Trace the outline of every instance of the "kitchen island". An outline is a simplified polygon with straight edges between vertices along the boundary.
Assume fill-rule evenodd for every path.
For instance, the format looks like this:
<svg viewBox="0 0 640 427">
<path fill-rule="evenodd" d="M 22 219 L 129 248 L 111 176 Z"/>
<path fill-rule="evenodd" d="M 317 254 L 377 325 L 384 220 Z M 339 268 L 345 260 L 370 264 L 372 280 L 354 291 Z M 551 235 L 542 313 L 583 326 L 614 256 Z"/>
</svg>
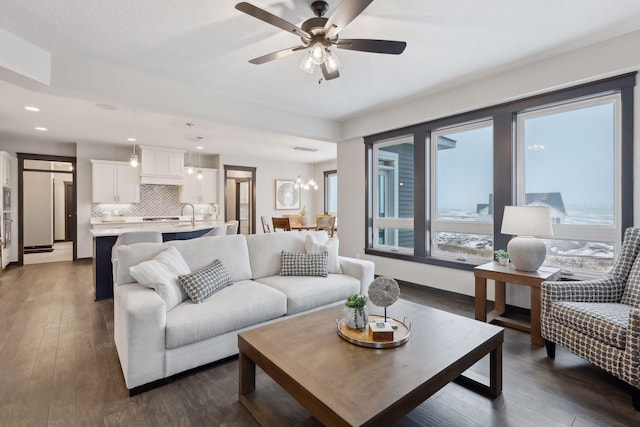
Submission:
<svg viewBox="0 0 640 427">
<path fill-rule="evenodd" d="M 129 221 L 126 227 L 115 224 L 108 228 L 102 227 L 91 230 L 93 237 L 93 260 L 95 300 L 109 299 L 113 297 L 113 271 L 111 259 L 111 251 L 119 235 L 126 232 L 143 231 L 157 231 L 162 233 L 163 241 L 176 240 L 185 240 L 200 237 L 216 226 L 223 225 L 224 221 L 197 221 L 193 224 L 189 222 L 176 221 L 174 222 L 156 222 L 152 224 L 133 224 Z"/>
</svg>

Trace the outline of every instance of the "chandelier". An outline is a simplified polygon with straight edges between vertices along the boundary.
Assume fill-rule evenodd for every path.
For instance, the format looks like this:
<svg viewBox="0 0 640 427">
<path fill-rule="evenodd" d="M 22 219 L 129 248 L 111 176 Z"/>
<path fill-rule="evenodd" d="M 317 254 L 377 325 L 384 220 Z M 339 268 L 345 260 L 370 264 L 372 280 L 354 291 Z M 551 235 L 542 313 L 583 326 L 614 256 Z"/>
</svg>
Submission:
<svg viewBox="0 0 640 427">
<path fill-rule="evenodd" d="M 301 155 L 305 158 L 301 159 L 306 162 L 309 161 L 312 163 L 312 172 L 310 176 L 306 178 L 301 177 L 303 176 L 298 175 L 294 186 L 296 189 L 309 190 L 318 190 L 318 185 L 314 178 L 315 176 L 315 152 L 318 150 L 313 148 L 299 147 L 293 147 L 299 153 L 296 155 Z"/>
</svg>

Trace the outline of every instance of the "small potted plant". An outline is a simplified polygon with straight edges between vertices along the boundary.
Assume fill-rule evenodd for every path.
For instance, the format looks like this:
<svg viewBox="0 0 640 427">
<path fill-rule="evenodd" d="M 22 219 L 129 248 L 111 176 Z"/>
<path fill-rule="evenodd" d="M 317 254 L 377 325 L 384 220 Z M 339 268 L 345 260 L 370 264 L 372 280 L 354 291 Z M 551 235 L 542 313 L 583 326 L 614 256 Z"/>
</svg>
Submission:
<svg viewBox="0 0 640 427">
<path fill-rule="evenodd" d="M 365 329 L 368 321 L 368 311 L 366 306 L 367 298 L 365 295 L 353 294 L 346 299 L 345 306 L 343 310 L 343 320 L 348 327 L 354 329 Z"/>
<path fill-rule="evenodd" d="M 500 265 L 507 265 L 509 258 L 508 252 L 505 250 L 502 249 L 495 251 L 495 256 Z"/>
<path fill-rule="evenodd" d="M 308 213 L 306 209 L 306 205 L 300 210 L 299 214 L 300 222 L 301 225 L 307 225 L 309 221 Z"/>
</svg>

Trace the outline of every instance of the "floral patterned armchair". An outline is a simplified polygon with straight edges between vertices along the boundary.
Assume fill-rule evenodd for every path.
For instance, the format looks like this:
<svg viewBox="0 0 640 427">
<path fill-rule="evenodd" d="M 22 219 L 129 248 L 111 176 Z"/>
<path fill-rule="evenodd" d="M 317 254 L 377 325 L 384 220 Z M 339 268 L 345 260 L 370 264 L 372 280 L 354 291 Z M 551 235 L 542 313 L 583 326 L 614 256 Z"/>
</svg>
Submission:
<svg viewBox="0 0 640 427">
<path fill-rule="evenodd" d="M 555 355 L 555 345 L 558 344 L 633 386 L 632 397 L 634 408 L 640 411 L 640 260 L 638 256 L 640 249 L 640 228 L 630 228 L 625 231 L 621 253 L 611 271 L 602 278 L 592 280 L 574 281 L 543 282 L 541 288 L 541 326 L 548 357 L 553 359 Z"/>
</svg>

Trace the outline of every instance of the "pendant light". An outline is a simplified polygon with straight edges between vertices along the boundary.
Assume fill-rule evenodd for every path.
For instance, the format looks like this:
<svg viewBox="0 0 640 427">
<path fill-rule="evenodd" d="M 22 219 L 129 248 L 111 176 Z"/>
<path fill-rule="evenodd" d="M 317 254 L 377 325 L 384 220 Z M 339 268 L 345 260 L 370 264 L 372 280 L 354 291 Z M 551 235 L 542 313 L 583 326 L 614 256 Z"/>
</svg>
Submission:
<svg viewBox="0 0 640 427">
<path fill-rule="evenodd" d="M 308 190 L 312 189 L 314 190 L 318 190 L 318 186 L 315 180 L 315 152 L 318 150 L 313 148 L 299 147 L 295 147 L 293 148 L 298 151 L 296 157 L 300 163 L 299 155 L 303 156 L 302 160 L 307 166 L 307 172 L 309 169 L 308 164 L 305 162 L 309 159 L 312 164 L 313 171 L 311 175 L 306 178 L 304 178 L 299 175 L 297 177 L 296 182 L 293 187 L 297 189 Z"/>
<path fill-rule="evenodd" d="M 134 143 L 137 141 L 136 136 L 135 112 L 133 108 L 132 113 L 132 120 L 133 136 L 129 138 L 128 137 L 128 141 L 133 142 L 132 153 L 129 162 L 132 168 L 136 168 L 139 164 L 137 155 L 135 149 L 136 144 Z"/>
<path fill-rule="evenodd" d="M 189 159 L 187 167 L 187 173 L 191 176 L 194 172 L 193 164 L 192 161 L 192 154 L 190 149 L 189 151 Z M 194 124 L 192 123 L 186 123 L 186 124 L 189 128 L 189 133 L 188 140 L 191 141 L 191 129 Z"/>
<path fill-rule="evenodd" d="M 202 180 L 203 179 L 203 175 L 201 169 L 201 154 L 202 153 L 198 152 L 198 163 L 197 178 L 198 180 Z M 198 142 L 201 142 L 199 141 L 203 138 L 200 136 L 197 137 Z M 203 148 L 199 145 L 198 144 L 197 149 L 201 150 Z"/>
</svg>

